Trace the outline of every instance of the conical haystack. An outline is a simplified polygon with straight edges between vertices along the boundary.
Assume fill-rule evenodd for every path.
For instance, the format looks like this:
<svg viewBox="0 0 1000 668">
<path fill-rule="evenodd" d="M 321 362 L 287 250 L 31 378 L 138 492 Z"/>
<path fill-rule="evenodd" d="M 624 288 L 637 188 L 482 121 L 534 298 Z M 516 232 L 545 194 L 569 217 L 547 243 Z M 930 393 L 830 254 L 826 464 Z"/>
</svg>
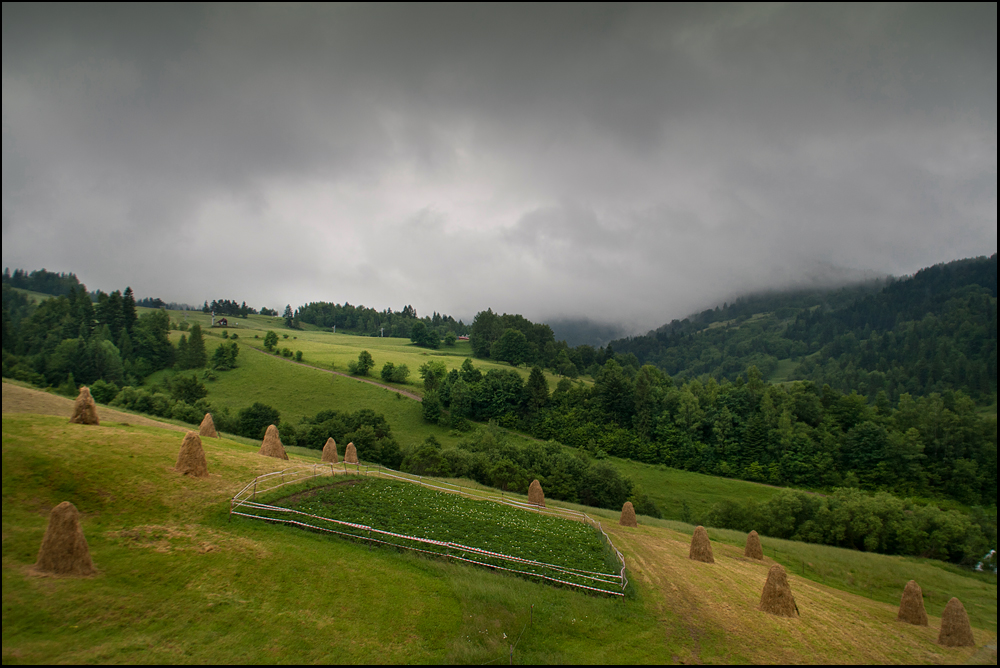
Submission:
<svg viewBox="0 0 1000 668">
<path fill-rule="evenodd" d="M 706 531 L 704 527 L 699 525 L 695 530 L 692 539 L 689 555 L 690 559 L 708 563 L 714 563 L 714 557 L 712 548 Z"/>
<path fill-rule="evenodd" d="M 188 431 L 184 437 L 175 468 L 179 473 L 201 477 L 208 477 L 207 462 L 200 436 L 192 431 Z"/>
<path fill-rule="evenodd" d="M 336 441 L 330 436 L 324 446 L 322 452 L 321 460 L 325 463 L 339 463 Z"/>
<path fill-rule="evenodd" d="M 78 396 L 75 401 L 72 415 L 69 422 L 73 423 L 92 425 L 99 425 L 99 420 L 96 405 L 87 387 L 81 387 Z"/>
<path fill-rule="evenodd" d="M 975 642 L 968 615 L 963 605 L 958 599 L 953 597 L 948 602 L 942 615 L 938 643 L 949 647 L 974 646 Z"/>
<path fill-rule="evenodd" d="M 770 568 L 763 591 L 759 607 L 760 610 L 777 616 L 794 617 L 799 613 L 789 585 L 785 569 L 780 565 L 776 564 Z"/>
<path fill-rule="evenodd" d="M 36 572 L 53 574 L 82 576 L 91 575 L 95 572 L 87 543 L 79 523 L 79 514 L 74 505 L 68 502 L 62 502 L 51 511 L 47 528 L 39 552 L 38 558 L 34 568 Z"/>
<path fill-rule="evenodd" d="M 349 442 L 346 448 L 345 452 L 344 461 L 347 463 L 358 464 L 359 462 L 356 449 L 353 442 Z"/>
<path fill-rule="evenodd" d="M 206 413 L 199 427 L 199 435 L 208 438 L 218 438 L 219 435 L 215 427 L 211 413 Z"/>
<path fill-rule="evenodd" d="M 530 483 L 528 490 L 528 503 L 535 505 L 545 507 L 545 503 L 544 494 L 540 482 L 536 479 Z"/>
<path fill-rule="evenodd" d="M 288 457 L 280 440 L 279 433 L 277 427 L 273 424 L 268 426 L 260 449 L 258 454 L 288 460 Z"/>
<path fill-rule="evenodd" d="M 755 530 L 752 530 L 747 537 L 744 553 L 744 556 L 752 559 L 763 560 L 764 556 L 759 536 Z"/>
<path fill-rule="evenodd" d="M 623 506 L 619 522 L 620 525 L 628 527 L 637 527 L 637 520 L 633 505 L 630 501 L 626 501 Z"/>
<path fill-rule="evenodd" d="M 906 585 L 903 593 L 897 619 L 901 621 L 915 625 L 924 626 L 928 626 L 928 618 L 924 607 L 921 588 L 914 580 L 910 580 Z"/>
</svg>

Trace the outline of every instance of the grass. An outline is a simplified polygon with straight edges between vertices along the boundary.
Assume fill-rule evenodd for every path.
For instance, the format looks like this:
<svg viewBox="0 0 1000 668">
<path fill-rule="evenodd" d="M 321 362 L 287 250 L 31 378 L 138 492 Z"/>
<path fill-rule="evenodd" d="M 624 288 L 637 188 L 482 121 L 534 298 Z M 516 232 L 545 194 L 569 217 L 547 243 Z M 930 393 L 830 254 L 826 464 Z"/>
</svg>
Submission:
<svg viewBox="0 0 1000 668">
<path fill-rule="evenodd" d="M 782 490 L 780 488 L 753 482 L 712 476 L 670 468 L 662 465 L 652 465 L 619 458 L 608 458 L 613 466 L 636 483 L 654 500 L 664 517 L 694 523 L 703 522 L 712 506 L 726 499 L 752 500 L 763 503 Z"/>
<path fill-rule="evenodd" d="M 432 435 L 445 447 L 455 446 L 462 438 L 461 434 L 424 421 L 419 403 L 401 397 L 394 392 L 352 379 L 292 363 L 285 359 L 242 347 L 238 367 L 234 370 L 216 373 L 217 381 L 205 382 L 209 390 L 208 400 L 216 407 L 227 407 L 234 413 L 257 400 L 279 409 L 283 420 L 296 422 L 303 417 L 311 417 L 322 410 L 330 409 L 351 412 L 367 407 L 385 415 L 393 429 L 393 434 L 403 447 L 419 444 Z M 763 502 L 779 492 L 779 488 L 751 482 L 715 477 L 610 457 L 609 462 L 644 488 L 659 506 L 665 517 L 677 519 L 703 518 L 711 506 L 726 498 L 750 498 Z M 523 445 L 532 439 L 510 433 L 516 444 Z M 690 518 L 684 512 L 686 503 Z"/>
<path fill-rule="evenodd" d="M 891 556 L 761 536 L 766 557 L 784 565 L 789 572 L 824 585 L 898 607 L 904 585 L 913 578 L 921 585 L 928 614 L 939 616 L 950 598 L 957 597 L 963 602 L 974 626 L 990 630 L 995 634 L 997 628 L 996 575 L 991 573 L 974 573 L 956 566 L 935 560 L 900 556 Z M 708 528 L 709 539 L 744 549 L 746 534 L 732 530 Z M 646 523 L 678 531 L 686 535 L 692 534 L 695 526 L 677 522 L 648 519 Z"/>
<path fill-rule="evenodd" d="M 896 623 L 894 606 L 814 583 L 791 572 L 791 585 L 804 615 L 796 620 L 776 619 L 755 610 L 768 564 L 748 563 L 740 551 L 714 532 L 716 565 L 688 561 L 685 526 L 647 521 L 637 530 L 605 525 L 624 554 L 638 595 L 625 600 L 593 596 L 492 572 L 389 550 L 378 550 L 279 525 L 227 518 L 228 498 L 253 476 L 285 466 L 285 462 L 255 455 L 256 446 L 225 439 L 205 439 L 210 478 L 194 480 L 171 471 L 182 436 L 173 430 L 108 422 L 96 427 L 68 424 L 65 417 L 3 414 L 3 663 L 97 662 L 190 663 L 283 662 L 478 663 L 508 661 L 510 642 L 523 632 L 513 660 L 532 663 L 803 662 L 908 663 L 958 663 L 972 658 L 976 649 L 949 649 L 935 645 L 937 618 L 925 629 Z M 99 575 L 80 579 L 31 576 L 27 569 L 35 560 L 49 509 L 64 499 L 76 503 Z M 932 566 L 918 578 L 925 590 L 948 589 L 956 574 Z M 995 597 L 995 586 L 968 577 L 967 609 L 976 594 Z M 892 569 L 899 559 L 863 554 L 878 568 Z M 976 639 L 981 645 L 996 635 L 978 629 Z M 819 559 L 835 550 L 816 546 Z"/>
<path fill-rule="evenodd" d="M 304 324 L 302 330 L 293 330 L 286 328 L 282 319 L 269 316 L 249 316 L 245 319 L 229 317 L 228 323 L 238 325 L 227 329 L 211 328 L 211 316 L 197 311 L 167 311 L 174 322 L 200 323 L 207 335 L 221 337 L 223 331 L 239 334 L 239 343 L 262 350 L 264 334 L 269 330 L 278 333 L 278 350 L 289 348 L 292 352 L 303 351 L 303 363 L 346 373 L 348 362 L 356 361 L 360 350 L 369 350 L 376 364 L 371 377 L 380 382 L 379 373 L 386 361 L 395 365 L 406 364 L 412 374 L 405 384 L 388 383 L 393 386 L 419 395 L 423 394 L 422 380 L 418 374 L 419 366 L 430 361 L 444 362 L 448 370 L 459 369 L 466 358 L 473 358 L 471 344 L 467 341 L 458 341 L 454 347 L 443 346 L 437 350 L 421 348 L 402 338 L 361 336 L 339 333 Z M 515 369 L 526 381 L 531 369 L 523 367 L 515 368 L 507 364 L 475 359 L 474 363 L 484 374 L 491 369 Z M 551 392 L 555 388 L 561 377 L 546 371 L 545 375 Z M 183 332 L 173 331 L 172 338 L 176 341 Z M 210 355 L 215 346 L 208 346 Z"/>
<path fill-rule="evenodd" d="M 793 373 L 800 363 L 790 358 L 785 358 L 778 361 L 768 380 L 770 383 L 780 383 L 789 382 Z"/>
<path fill-rule="evenodd" d="M 37 304 L 47 299 L 53 298 L 53 295 L 42 293 L 21 288 L 11 288 L 15 291 L 24 295 L 33 303 Z"/>
<path fill-rule="evenodd" d="M 327 518 L 369 526 L 382 530 L 436 541 L 449 542 L 572 569 L 615 574 L 621 566 L 607 561 L 604 541 L 594 528 L 580 522 L 528 512 L 484 500 L 474 500 L 454 494 L 435 491 L 412 483 L 379 479 L 351 478 L 330 483 L 328 478 L 318 478 L 295 489 L 272 493 L 278 497 L 264 502 Z M 555 572 L 550 569 L 514 564 L 466 552 L 464 557 L 486 565 L 505 566 L 562 579 L 579 584 L 601 587 L 590 579 Z M 447 554 L 446 546 L 427 544 L 418 545 L 408 540 L 382 535 L 380 539 L 394 545 L 402 545 Z M 339 524 L 336 530 L 362 537 L 368 534 L 364 531 Z M 280 518 L 280 512 L 269 515 Z"/>
</svg>

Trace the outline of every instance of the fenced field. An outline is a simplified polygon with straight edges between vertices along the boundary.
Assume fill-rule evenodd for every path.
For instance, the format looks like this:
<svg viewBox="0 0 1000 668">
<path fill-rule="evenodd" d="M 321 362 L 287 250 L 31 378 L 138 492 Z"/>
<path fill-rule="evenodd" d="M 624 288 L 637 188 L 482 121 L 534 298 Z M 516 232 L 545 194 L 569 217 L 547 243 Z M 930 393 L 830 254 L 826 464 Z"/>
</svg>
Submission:
<svg viewBox="0 0 1000 668">
<path fill-rule="evenodd" d="M 315 464 L 295 466 L 256 478 L 245 486 L 231 501 L 231 515 L 282 523 L 382 545 L 387 545 L 595 592 L 623 597 L 627 584 L 624 560 L 598 522 L 581 511 L 536 506 L 497 492 L 485 491 L 372 466 Z"/>
</svg>

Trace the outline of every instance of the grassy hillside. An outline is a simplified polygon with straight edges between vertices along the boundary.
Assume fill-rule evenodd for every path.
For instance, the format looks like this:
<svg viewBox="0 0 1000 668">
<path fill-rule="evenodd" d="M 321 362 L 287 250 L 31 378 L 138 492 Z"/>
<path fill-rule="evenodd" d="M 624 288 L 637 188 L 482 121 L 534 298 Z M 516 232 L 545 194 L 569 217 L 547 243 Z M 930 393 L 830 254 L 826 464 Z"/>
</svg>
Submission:
<svg viewBox="0 0 1000 668">
<path fill-rule="evenodd" d="M 181 440 L 177 431 L 105 421 L 99 428 L 68 424 L 66 418 L 8 413 L 3 418 L 3 662 L 36 662 L 493 662 L 509 660 L 509 644 L 522 633 L 513 660 L 540 663 L 571 662 L 962 662 L 976 654 L 974 649 L 949 650 L 935 645 L 938 619 L 927 629 L 898 624 L 893 606 L 852 595 L 790 575 L 802 618 L 776 619 L 754 610 L 768 565 L 746 561 L 738 548 L 716 541 L 716 565 L 688 561 L 686 527 L 649 523 L 635 531 L 607 524 L 627 560 L 637 595 L 624 601 L 595 597 L 478 569 L 360 545 L 284 527 L 227 518 L 228 499 L 247 479 L 285 464 L 255 455 L 255 447 L 223 439 L 205 442 L 211 476 L 206 481 L 182 477 L 171 470 Z M 81 579 L 30 576 L 50 507 L 65 499 L 77 504 L 99 575 Z M 954 574 L 914 563 L 924 589 L 954 591 Z M 991 598 L 995 618 L 995 586 L 964 578 L 970 585 L 960 593 L 970 609 Z M 980 629 L 975 636 L 980 645 L 995 636 Z"/>
<path fill-rule="evenodd" d="M 243 346 L 237 369 L 216 374 L 217 380 L 206 383 L 209 390 L 208 400 L 215 406 L 224 406 L 235 412 L 257 400 L 279 409 L 283 419 L 296 420 L 329 409 L 349 412 L 369 408 L 384 414 L 391 425 L 395 436 L 403 446 L 418 444 L 432 435 L 445 446 L 457 443 L 463 435 L 423 421 L 419 403 L 401 397 L 396 393 L 348 378 L 299 364 Z M 668 518 L 685 519 L 684 503 L 694 519 L 704 517 L 712 505 L 726 498 L 750 498 L 763 502 L 778 492 L 778 488 L 751 482 L 715 477 L 621 459 L 610 459 L 613 465 L 643 487 Z M 210 354 L 214 347 L 213 338 L 208 343 Z M 528 438 L 514 436 L 523 443 Z"/>
<path fill-rule="evenodd" d="M 373 378 L 378 379 L 378 373 L 387 361 L 395 365 L 406 364 L 412 373 L 406 384 L 395 386 L 419 394 L 423 394 L 422 381 L 418 373 L 419 366 L 429 361 L 443 361 L 449 370 L 460 368 L 464 359 L 473 357 L 469 341 L 458 341 L 454 347 L 443 346 L 437 350 L 431 350 L 414 345 L 408 339 L 369 337 L 330 332 L 305 323 L 302 330 L 293 330 L 286 328 L 282 319 L 271 316 L 250 315 L 246 319 L 230 317 L 228 323 L 236 326 L 226 329 L 210 328 L 212 316 L 195 311 L 168 311 L 172 320 L 178 323 L 201 324 L 207 334 L 221 337 L 222 330 L 238 334 L 240 343 L 262 350 L 264 334 L 271 329 L 279 335 L 278 349 L 289 348 L 292 352 L 303 351 L 303 361 L 314 366 L 346 372 L 348 363 L 357 360 L 360 350 L 368 350 L 372 355 L 376 365 L 372 373 Z M 475 360 L 476 366 L 485 372 L 492 368 L 512 369 L 510 365 L 484 360 Z M 560 376 L 546 372 L 550 390 L 554 390 Z M 531 369 L 517 368 L 518 372 L 526 379 Z M 174 332 L 172 337 L 175 341 L 180 338 L 181 332 Z"/>
</svg>

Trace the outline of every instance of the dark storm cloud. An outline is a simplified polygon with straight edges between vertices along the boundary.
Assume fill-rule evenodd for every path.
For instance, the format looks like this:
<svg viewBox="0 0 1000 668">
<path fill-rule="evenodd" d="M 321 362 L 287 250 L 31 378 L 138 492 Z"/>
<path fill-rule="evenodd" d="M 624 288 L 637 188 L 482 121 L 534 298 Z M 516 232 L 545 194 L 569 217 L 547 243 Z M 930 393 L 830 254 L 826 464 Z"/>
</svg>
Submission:
<svg viewBox="0 0 1000 668">
<path fill-rule="evenodd" d="M 140 293 L 193 302 L 224 295 L 277 305 L 320 299 L 398 307 L 405 303 L 467 317 L 486 306 L 539 318 L 583 316 L 648 327 L 744 291 L 849 277 L 864 271 L 904 273 L 934 262 L 996 251 L 996 6 L 546 6 L 67 6 L 3 6 L 3 264 L 75 271 L 94 288 L 132 284 Z"/>
</svg>

